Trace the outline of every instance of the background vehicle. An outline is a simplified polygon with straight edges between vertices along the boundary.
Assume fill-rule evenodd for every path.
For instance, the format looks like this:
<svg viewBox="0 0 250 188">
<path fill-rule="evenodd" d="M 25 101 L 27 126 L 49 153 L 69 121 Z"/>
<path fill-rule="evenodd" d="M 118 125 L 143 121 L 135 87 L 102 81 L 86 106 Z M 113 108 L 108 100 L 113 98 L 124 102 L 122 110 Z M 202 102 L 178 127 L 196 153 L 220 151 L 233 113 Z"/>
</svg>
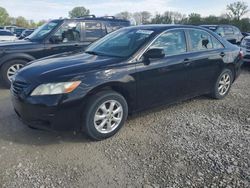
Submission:
<svg viewBox="0 0 250 188">
<path fill-rule="evenodd" d="M 24 30 L 26 30 L 26 28 L 22 28 L 18 27 L 14 29 L 14 34 L 17 35 L 15 36 L 19 38 Z"/>
<path fill-rule="evenodd" d="M 17 38 L 13 33 L 8 30 L 4 30 L 0 29 L 0 42 L 5 41 L 12 41 L 17 40 Z"/>
<path fill-rule="evenodd" d="M 250 36 L 246 36 L 242 41 L 241 43 L 241 47 L 243 51 L 244 57 L 243 59 L 245 63 L 246 62 L 249 63 L 250 61 Z"/>
<path fill-rule="evenodd" d="M 85 17 L 81 18 L 69 19 L 63 19 L 53 20 L 45 24 L 37 29 L 28 37 L 24 40 L 20 40 L 15 42 L 9 43 L 4 43 L 0 44 L 0 71 L 2 80 L 6 86 L 10 87 L 10 80 L 17 70 L 23 67 L 27 63 L 36 59 L 45 57 L 60 53 L 83 50 L 91 43 L 109 33 L 122 27 L 130 26 L 130 22 L 126 20 L 117 19 L 113 17 L 103 17 L 97 18 L 92 15 Z"/>
<path fill-rule="evenodd" d="M 230 25 L 201 25 L 201 26 L 211 30 L 215 32 L 219 35 L 227 40 L 233 44 L 235 44 L 240 45 L 241 41 L 243 38 L 244 37 L 241 32 L 237 27 Z"/>
<path fill-rule="evenodd" d="M 108 35 L 89 46 L 85 52 L 65 54 L 39 60 L 21 69 L 13 78 L 11 89 L 13 103 L 17 115 L 26 122 L 29 126 L 46 129 L 56 129 L 71 128 L 75 125 L 86 132 L 92 139 L 99 140 L 113 136 L 123 125 L 129 112 L 131 113 L 158 105 L 167 104 L 205 94 L 210 94 L 213 98 L 220 99 L 224 98 L 228 93 L 232 84 L 239 74 L 242 58 L 239 47 L 224 40 L 212 31 L 199 27 L 175 25 L 146 25 L 142 26 L 123 28 Z"/>
<path fill-rule="evenodd" d="M 20 36 L 19 39 L 23 39 L 33 33 L 35 29 L 27 29 L 23 31 Z"/>
<path fill-rule="evenodd" d="M 3 29 L 11 31 L 13 34 L 16 27 L 17 29 L 17 26 L 13 26 L 9 25 L 11 26 L 4 26 L 4 28 Z"/>
<path fill-rule="evenodd" d="M 250 36 L 250 33 L 248 32 L 242 32 L 242 34 L 244 37 L 249 36 Z"/>
</svg>

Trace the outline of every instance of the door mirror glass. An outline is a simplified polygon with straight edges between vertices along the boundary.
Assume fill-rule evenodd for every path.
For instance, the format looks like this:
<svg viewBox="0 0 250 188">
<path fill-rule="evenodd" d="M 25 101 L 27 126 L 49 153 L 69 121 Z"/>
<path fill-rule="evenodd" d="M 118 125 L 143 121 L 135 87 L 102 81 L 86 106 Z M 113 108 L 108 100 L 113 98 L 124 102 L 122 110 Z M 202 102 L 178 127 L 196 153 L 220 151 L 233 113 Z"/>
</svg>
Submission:
<svg viewBox="0 0 250 188">
<path fill-rule="evenodd" d="M 154 49 L 149 49 L 143 56 L 147 59 L 156 59 L 165 57 L 165 54 L 163 49 L 157 48 L 152 48 Z"/>
</svg>

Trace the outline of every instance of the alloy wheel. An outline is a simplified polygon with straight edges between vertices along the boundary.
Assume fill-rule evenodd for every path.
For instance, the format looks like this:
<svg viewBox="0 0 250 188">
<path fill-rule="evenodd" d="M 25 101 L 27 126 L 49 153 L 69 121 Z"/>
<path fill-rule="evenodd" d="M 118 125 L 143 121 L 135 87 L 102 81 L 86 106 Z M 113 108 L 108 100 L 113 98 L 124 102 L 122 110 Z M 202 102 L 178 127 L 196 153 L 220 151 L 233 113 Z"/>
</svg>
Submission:
<svg viewBox="0 0 250 188">
<path fill-rule="evenodd" d="M 106 101 L 98 107 L 94 117 L 94 125 L 97 131 L 103 134 L 111 133 L 113 131 L 118 127 L 122 120 L 123 116 L 123 108 L 121 104 L 118 101 L 114 100 L 110 100 Z"/>
<path fill-rule="evenodd" d="M 12 77 L 14 76 L 16 72 L 24 66 L 23 64 L 15 64 L 11 66 L 10 66 L 8 70 L 7 71 L 7 77 L 11 82 Z"/>
<path fill-rule="evenodd" d="M 229 74 L 228 73 L 224 73 L 221 77 L 220 82 L 219 80 L 218 91 L 221 96 L 222 96 L 226 94 L 230 87 L 231 83 L 231 79 Z"/>
</svg>

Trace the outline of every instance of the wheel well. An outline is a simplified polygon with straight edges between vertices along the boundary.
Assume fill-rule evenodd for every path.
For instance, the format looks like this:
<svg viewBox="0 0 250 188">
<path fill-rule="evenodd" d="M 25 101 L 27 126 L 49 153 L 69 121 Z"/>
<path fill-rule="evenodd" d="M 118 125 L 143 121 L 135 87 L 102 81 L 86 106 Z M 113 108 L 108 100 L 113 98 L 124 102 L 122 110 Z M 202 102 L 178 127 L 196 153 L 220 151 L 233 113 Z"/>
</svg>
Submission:
<svg viewBox="0 0 250 188">
<path fill-rule="evenodd" d="M 129 93 L 124 87 L 116 85 L 102 85 L 95 88 L 88 93 L 86 97 L 87 97 L 87 99 L 92 96 L 102 91 L 108 90 L 112 90 L 118 93 L 124 97 L 128 105 L 128 107 L 129 113 L 132 109 L 131 108 L 131 98 Z"/>
<path fill-rule="evenodd" d="M 6 63 L 10 61 L 17 60 L 23 60 L 27 62 L 27 63 L 33 60 L 25 57 L 12 57 L 14 58 L 7 59 L 1 62 L 0 63 L 0 68 Z"/>
<path fill-rule="evenodd" d="M 233 82 L 235 79 L 235 75 L 236 77 L 235 73 L 235 69 L 234 64 L 229 64 L 225 67 L 231 70 L 233 74 Z"/>
</svg>

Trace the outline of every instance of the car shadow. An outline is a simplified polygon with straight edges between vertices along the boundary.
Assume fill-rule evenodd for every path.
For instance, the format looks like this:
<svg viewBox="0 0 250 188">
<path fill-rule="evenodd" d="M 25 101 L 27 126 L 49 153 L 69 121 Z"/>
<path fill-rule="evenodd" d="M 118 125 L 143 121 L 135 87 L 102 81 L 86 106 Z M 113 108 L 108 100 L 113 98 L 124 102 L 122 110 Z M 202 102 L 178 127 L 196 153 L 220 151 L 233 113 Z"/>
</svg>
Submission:
<svg viewBox="0 0 250 188">
<path fill-rule="evenodd" d="M 9 117 L 9 120 L 4 120 L 4 126 L 1 131 L 0 134 L 0 140 L 4 140 L 5 142 L 22 144 L 23 145 L 34 145 L 38 146 L 55 144 L 59 144 L 67 142 L 68 143 L 82 143 L 91 142 L 91 140 L 90 139 L 86 137 L 86 135 L 80 132 L 74 131 L 48 131 L 44 130 L 32 129 L 27 126 L 21 122 L 18 118 L 13 115 Z"/>
<path fill-rule="evenodd" d="M 91 142 L 91 140 L 86 137 L 83 133 L 74 131 L 59 131 L 61 132 L 39 130 L 30 128 L 21 122 L 18 117 L 15 113 L 13 109 L 11 101 L 9 95 L 1 89 L 0 91 L 0 95 L 2 95 L 0 102 L 1 105 L 0 110 L 0 143 L 2 139 L 5 142 L 22 144 L 27 145 L 40 145 L 59 144 L 63 142 L 78 142 L 82 143 L 87 142 Z"/>
<path fill-rule="evenodd" d="M 19 144 L 24 145 L 32 145 L 39 146 L 55 144 L 68 143 L 89 143 L 93 141 L 86 136 L 83 132 L 75 131 L 50 131 L 44 130 L 32 129 L 27 126 L 20 121 L 16 114 L 15 114 L 9 99 L 7 100 L 3 106 L 5 106 L 4 114 L 3 118 L 0 114 L 0 140 L 4 140 L 6 142 Z M 186 104 L 192 102 L 194 99 L 190 99 L 182 102 L 171 104 L 173 105 L 163 105 L 159 107 L 156 107 L 136 113 L 129 116 L 128 119 L 130 121 L 140 117 L 148 116 L 151 113 L 156 113 L 178 105 Z M 195 99 L 202 100 L 209 100 L 206 96 L 195 98 Z"/>
</svg>

